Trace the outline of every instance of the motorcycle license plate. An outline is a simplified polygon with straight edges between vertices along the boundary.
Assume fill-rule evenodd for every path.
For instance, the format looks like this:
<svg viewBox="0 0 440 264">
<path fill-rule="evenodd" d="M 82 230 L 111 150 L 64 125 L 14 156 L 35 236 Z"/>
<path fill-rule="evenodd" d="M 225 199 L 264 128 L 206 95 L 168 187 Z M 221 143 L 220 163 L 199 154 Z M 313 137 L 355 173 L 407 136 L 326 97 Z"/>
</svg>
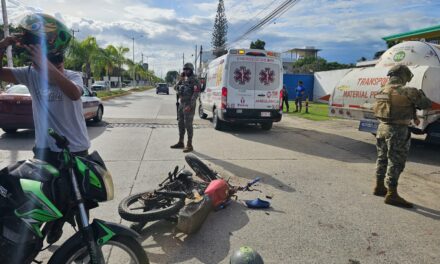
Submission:
<svg viewBox="0 0 440 264">
<path fill-rule="evenodd" d="M 269 112 L 261 112 L 261 117 L 270 117 L 271 115 L 271 113 Z"/>
</svg>

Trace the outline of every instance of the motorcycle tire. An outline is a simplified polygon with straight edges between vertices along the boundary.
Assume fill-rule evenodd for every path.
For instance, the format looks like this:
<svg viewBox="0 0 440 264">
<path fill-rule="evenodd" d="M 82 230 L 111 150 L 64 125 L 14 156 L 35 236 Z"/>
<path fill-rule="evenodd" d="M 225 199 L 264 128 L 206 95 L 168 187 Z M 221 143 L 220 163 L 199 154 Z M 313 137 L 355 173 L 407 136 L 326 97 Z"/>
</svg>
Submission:
<svg viewBox="0 0 440 264">
<path fill-rule="evenodd" d="M 156 208 L 157 207 L 152 206 L 152 209 L 148 210 L 143 209 L 139 210 L 134 210 L 130 209 L 130 206 L 137 202 L 144 194 L 149 193 L 153 193 L 153 191 L 146 191 L 148 192 L 139 193 L 129 196 L 125 198 L 120 202 L 118 210 L 120 217 L 128 221 L 135 222 L 146 222 L 159 220 L 168 218 L 178 213 L 180 209 L 184 206 L 184 199 L 175 197 L 163 197 L 163 199 L 168 199 L 171 204 L 169 206 Z M 148 207 L 145 205 L 146 209 Z"/>
<path fill-rule="evenodd" d="M 141 244 L 133 237 L 121 235 L 118 235 L 111 238 L 106 244 L 101 247 L 105 259 L 105 263 L 126 263 L 149 264 L 148 258 Z M 89 263 L 90 257 L 87 250 L 87 246 L 80 240 L 67 240 L 54 254 L 49 261 L 48 264 L 64 264 L 85 263 Z M 119 258 L 111 258 L 106 255 L 113 254 L 119 255 L 114 252 L 115 248 L 122 250 L 127 254 L 127 262 Z"/>
<path fill-rule="evenodd" d="M 196 156 L 192 154 L 185 155 L 185 159 L 188 164 L 196 174 L 196 175 L 204 181 L 207 182 L 218 179 L 219 178 L 217 174 L 212 170 Z"/>
</svg>

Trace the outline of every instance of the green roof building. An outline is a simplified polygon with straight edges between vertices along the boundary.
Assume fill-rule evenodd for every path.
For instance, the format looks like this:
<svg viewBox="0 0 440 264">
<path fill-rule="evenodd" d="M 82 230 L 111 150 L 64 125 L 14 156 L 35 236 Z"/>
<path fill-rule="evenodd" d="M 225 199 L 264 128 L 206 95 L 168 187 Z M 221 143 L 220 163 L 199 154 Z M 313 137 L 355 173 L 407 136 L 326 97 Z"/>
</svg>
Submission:
<svg viewBox="0 0 440 264">
<path fill-rule="evenodd" d="M 405 41 L 417 40 L 421 41 L 420 40 L 437 44 L 440 44 L 440 25 L 429 27 L 402 33 L 388 36 L 383 38 L 388 44 L 388 46 L 392 46 L 395 44 Z"/>
</svg>

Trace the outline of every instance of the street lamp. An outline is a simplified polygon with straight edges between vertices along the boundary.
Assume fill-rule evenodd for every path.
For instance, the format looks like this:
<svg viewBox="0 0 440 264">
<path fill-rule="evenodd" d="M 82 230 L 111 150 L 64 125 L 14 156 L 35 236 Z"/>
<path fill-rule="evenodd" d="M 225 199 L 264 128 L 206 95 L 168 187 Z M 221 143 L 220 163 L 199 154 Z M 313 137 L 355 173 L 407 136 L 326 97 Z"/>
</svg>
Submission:
<svg viewBox="0 0 440 264">
<path fill-rule="evenodd" d="M 133 46 L 132 52 L 133 50 L 132 55 L 133 53 L 132 57 L 133 55 L 133 71 L 132 69 L 133 73 L 132 72 L 133 76 L 133 84 L 135 84 L 135 62 L 134 47 L 134 43 L 135 39 L 138 39 L 143 37 L 143 35 L 140 35 L 136 37 L 135 38 L 134 36 L 129 38 L 132 39 L 132 44 L 133 42 L 132 46 Z"/>
</svg>

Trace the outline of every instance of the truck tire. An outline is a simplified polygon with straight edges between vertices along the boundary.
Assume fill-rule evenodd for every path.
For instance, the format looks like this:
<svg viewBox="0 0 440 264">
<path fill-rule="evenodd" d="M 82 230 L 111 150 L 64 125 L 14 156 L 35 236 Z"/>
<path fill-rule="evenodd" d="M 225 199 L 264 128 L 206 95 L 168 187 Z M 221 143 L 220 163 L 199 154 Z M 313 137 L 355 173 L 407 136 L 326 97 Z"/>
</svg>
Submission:
<svg viewBox="0 0 440 264">
<path fill-rule="evenodd" d="M 271 129 L 273 125 L 273 122 L 263 122 L 265 123 L 261 123 L 261 127 L 262 129 L 267 131 Z"/>
</svg>

